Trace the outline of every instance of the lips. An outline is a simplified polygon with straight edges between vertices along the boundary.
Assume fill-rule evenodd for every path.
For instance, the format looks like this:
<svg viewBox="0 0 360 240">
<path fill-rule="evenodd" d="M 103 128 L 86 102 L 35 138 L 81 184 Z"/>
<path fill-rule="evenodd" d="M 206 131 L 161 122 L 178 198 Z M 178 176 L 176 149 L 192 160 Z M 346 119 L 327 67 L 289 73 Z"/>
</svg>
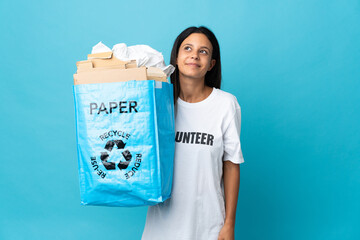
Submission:
<svg viewBox="0 0 360 240">
<path fill-rule="evenodd" d="M 186 65 L 194 66 L 199 67 L 201 66 L 195 63 L 186 63 Z"/>
</svg>

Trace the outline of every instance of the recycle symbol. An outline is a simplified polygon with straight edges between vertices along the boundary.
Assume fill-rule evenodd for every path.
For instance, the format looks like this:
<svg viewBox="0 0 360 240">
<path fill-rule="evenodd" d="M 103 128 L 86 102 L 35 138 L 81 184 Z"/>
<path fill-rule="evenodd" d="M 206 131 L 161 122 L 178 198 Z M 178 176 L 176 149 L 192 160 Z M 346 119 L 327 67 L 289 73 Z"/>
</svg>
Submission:
<svg viewBox="0 0 360 240">
<path fill-rule="evenodd" d="M 116 157 L 116 150 L 120 150 L 124 148 L 126 144 L 121 140 L 109 140 L 106 144 L 104 148 L 107 151 L 101 152 L 100 158 L 104 166 L 107 170 L 115 170 L 116 168 L 116 163 L 114 162 L 108 162 L 110 155 L 115 155 Z M 117 165 L 120 170 L 125 169 L 126 169 L 131 161 L 132 157 L 130 151 L 125 149 L 125 150 L 120 153 L 125 161 L 120 160 L 120 161 Z M 113 150 L 115 145 L 116 145 L 117 149 Z"/>
</svg>

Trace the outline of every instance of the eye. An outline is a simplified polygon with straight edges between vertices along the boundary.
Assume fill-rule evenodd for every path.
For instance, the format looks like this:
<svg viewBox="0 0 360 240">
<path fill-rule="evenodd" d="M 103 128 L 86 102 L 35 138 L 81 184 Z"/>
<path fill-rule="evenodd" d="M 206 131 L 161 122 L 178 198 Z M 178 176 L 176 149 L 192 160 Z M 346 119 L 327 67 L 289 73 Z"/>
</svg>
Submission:
<svg viewBox="0 0 360 240">
<path fill-rule="evenodd" d="M 186 47 L 185 45 L 184 50 L 186 50 L 186 51 L 191 49 L 191 47 L 187 46 Z"/>
<path fill-rule="evenodd" d="M 200 50 L 200 53 L 208 54 L 209 53 L 205 50 Z"/>
</svg>

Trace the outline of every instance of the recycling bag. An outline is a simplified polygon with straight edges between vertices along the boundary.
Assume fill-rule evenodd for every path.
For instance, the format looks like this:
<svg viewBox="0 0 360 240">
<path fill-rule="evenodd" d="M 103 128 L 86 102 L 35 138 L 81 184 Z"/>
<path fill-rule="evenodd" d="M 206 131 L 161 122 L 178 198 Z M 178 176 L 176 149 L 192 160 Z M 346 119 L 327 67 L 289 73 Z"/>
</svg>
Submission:
<svg viewBox="0 0 360 240">
<path fill-rule="evenodd" d="M 135 206 L 154 205 L 168 199 L 171 195 L 175 139 L 173 95 L 172 85 L 169 83 L 152 80 L 134 81 L 74 85 L 73 89 L 75 102 L 76 131 L 81 201 L 81 205 L 126 206 Z"/>
</svg>

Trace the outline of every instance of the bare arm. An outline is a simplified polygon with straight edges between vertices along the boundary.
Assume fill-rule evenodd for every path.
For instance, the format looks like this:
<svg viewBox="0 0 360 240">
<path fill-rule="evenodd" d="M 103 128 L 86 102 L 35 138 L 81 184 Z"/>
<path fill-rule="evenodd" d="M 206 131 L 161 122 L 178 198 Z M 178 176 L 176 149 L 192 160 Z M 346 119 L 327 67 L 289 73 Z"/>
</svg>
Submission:
<svg viewBox="0 0 360 240">
<path fill-rule="evenodd" d="M 239 164 L 235 164 L 230 161 L 224 161 L 223 164 L 224 191 L 225 195 L 225 222 L 223 227 L 219 234 L 218 240 L 233 240 L 235 236 L 234 235 L 235 226 L 236 210 L 238 198 L 239 189 L 240 181 L 240 168 Z"/>
<path fill-rule="evenodd" d="M 239 189 L 240 181 L 240 168 L 239 164 L 235 164 L 230 161 L 224 161 L 223 172 L 224 182 L 225 204 L 225 224 L 229 224 L 234 227 L 235 225 L 236 210 L 238 198 Z"/>
</svg>

